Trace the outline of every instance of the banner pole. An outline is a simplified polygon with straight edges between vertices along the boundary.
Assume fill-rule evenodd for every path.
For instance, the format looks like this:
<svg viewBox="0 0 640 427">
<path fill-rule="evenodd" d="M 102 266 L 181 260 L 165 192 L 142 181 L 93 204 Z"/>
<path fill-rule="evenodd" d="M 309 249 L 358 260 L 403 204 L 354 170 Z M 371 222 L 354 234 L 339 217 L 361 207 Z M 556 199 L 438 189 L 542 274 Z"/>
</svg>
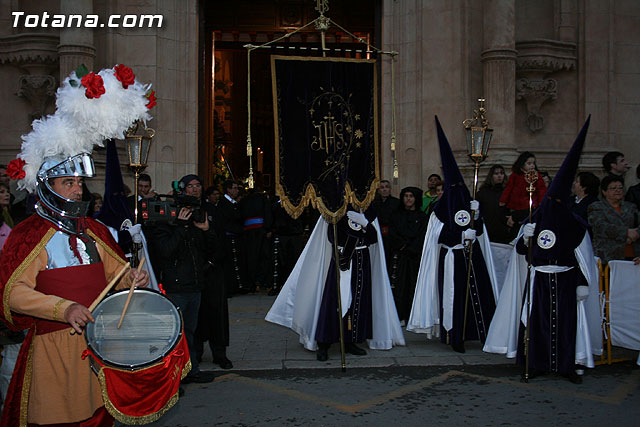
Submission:
<svg viewBox="0 0 640 427">
<path fill-rule="evenodd" d="M 340 268 L 338 244 L 337 223 L 333 222 L 333 242 L 334 256 L 335 268 L 337 291 L 338 308 L 337 312 L 339 319 L 338 325 L 339 325 L 340 348 L 341 352 L 341 364 L 342 372 L 346 372 L 345 350 L 344 337 L 344 332 L 342 314 L 341 287 L 340 289 Z"/>
<path fill-rule="evenodd" d="M 531 236 L 528 240 L 527 273 L 525 284 L 525 296 L 527 304 L 525 308 L 527 311 L 524 342 L 525 360 L 525 369 L 523 381 L 528 384 L 530 376 L 529 368 L 530 354 L 530 315 L 532 294 L 531 296 L 532 286 L 531 279 L 533 239 Z M 529 225 L 532 221 L 532 217 L 533 203 L 532 196 L 536 189 L 534 185 L 537 180 L 537 171 L 534 170 L 525 172 L 525 181 L 529 184 L 526 189 L 529 194 Z"/>
</svg>

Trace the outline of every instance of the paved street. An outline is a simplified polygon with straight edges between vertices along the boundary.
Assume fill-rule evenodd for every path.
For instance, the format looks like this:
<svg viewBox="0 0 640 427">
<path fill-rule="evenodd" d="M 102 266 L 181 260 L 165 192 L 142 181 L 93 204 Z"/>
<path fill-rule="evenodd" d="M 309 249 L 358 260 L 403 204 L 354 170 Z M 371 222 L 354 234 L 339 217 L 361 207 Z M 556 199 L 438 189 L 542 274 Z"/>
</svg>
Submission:
<svg viewBox="0 0 640 427">
<path fill-rule="evenodd" d="M 230 298 L 231 344 L 228 354 L 234 365 L 234 370 L 224 371 L 211 364 L 210 355 L 206 354 L 201 368 L 215 370 L 220 374 L 213 383 L 185 385 L 186 394 L 175 407 L 153 425 L 158 426 L 195 426 L 214 425 L 231 426 L 284 425 L 288 426 L 319 425 L 539 425 L 637 425 L 640 418 L 640 367 L 629 361 L 587 370 L 582 385 L 575 385 L 560 377 L 553 375 L 536 378 L 525 384 L 519 381 L 518 371 L 511 361 L 501 356 L 482 353 L 479 343 L 468 343 L 466 354 L 458 354 L 438 342 L 429 342 L 421 335 L 406 333 L 407 345 L 388 351 L 370 351 L 367 356 L 347 356 L 347 372 L 341 373 L 339 349 L 332 345 L 329 362 L 317 362 L 314 353 L 304 350 L 292 331 L 263 321 L 263 317 L 275 298 L 257 294 Z M 637 357 L 637 353 L 616 349 L 616 356 Z"/>
</svg>

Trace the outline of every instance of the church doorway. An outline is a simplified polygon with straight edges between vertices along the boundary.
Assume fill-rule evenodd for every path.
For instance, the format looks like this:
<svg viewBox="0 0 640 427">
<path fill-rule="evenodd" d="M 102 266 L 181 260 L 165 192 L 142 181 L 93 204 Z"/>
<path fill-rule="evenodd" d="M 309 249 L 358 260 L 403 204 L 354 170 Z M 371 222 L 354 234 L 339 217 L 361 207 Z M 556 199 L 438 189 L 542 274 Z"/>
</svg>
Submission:
<svg viewBox="0 0 640 427">
<path fill-rule="evenodd" d="M 247 99 L 248 83 L 251 93 L 251 109 L 252 169 L 256 187 L 269 192 L 274 192 L 275 162 L 274 124 L 270 55 L 320 56 L 320 34 L 313 25 L 268 48 L 253 50 L 250 57 L 250 82 L 247 81 L 248 67 L 246 44 L 258 46 L 293 32 L 317 18 L 316 0 L 239 0 L 228 2 L 213 2 L 201 0 L 199 4 L 200 46 L 199 70 L 200 88 L 198 100 L 199 127 L 198 170 L 205 180 L 206 185 L 220 185 L 228 176 L 244 183 L 249 175 L 249 160 L 247 156 L 248 105 Z M 367 41 L 369 45 L 379 46 L 381 22 L 381 0 L 330 0 L 325 15 L 351 33 Z M 359 58 L 373 57 L 367 54 L 367 45 L 359 42 L 339 28 L 331 26 L 326 34 L 326 47 L 333 50 L 327 55 Z"/>
</svg>

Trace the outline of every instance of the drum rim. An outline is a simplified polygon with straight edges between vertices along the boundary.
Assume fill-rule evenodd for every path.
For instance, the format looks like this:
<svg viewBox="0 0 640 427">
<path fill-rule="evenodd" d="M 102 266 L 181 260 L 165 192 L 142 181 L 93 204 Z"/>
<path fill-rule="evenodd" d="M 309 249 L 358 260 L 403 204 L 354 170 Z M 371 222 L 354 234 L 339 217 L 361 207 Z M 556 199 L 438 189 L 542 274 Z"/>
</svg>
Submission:
<svg viewBox="0 0 640 427">
<path fill-rule="evenodd" d="M 135 288 L 133 293 L 149 293 L 159 295 L 165 298 L 176 310 L 178 314 L 179 324 L 179 331 L 172 346 L 167 350 L 154 359 L 140 364 L 128 364 L 115 362 L 104 358 L 90 342 L 86 332 L 83 334 L 88 347 L 101 364 L 110 367 L 119 368 L 132 371 L 148 367 L 151 365 L 156 364 L 163 359 L 174 350 L 184 335 L 183 330 L 183 321 L 181 309 L 163 293 L 153 289 L 139 288 Z M 92 313 L 92 314 L 106 301 L 120 294 L 129 292 L 129 289 L 122 289 L 110 294 L 97 304 Z M 95 322 L 87 323 L 87 328 L 94 328 Z"/>
</svg>

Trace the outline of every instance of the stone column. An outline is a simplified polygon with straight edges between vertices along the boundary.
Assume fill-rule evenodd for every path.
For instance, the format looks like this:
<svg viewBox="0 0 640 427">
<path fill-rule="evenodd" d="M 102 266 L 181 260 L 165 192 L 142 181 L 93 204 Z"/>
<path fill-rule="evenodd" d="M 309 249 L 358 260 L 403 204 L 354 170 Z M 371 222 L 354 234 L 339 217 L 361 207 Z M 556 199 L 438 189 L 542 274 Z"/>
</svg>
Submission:
<svg viewBox="0 0 640 427">
<path fill-rule="evenodd" d="M 483 65 L 483 82 L 484 96 L 486 100 L 487 118 L 494 131 L 491 147 L 491 163 L 511 163 L 516 157 L 514 147 L 518 144 L 515 140 L 515 92 L 516 60 L 517 52 L 515 48 L 515 0 L 485 0 L 483 4 L 483 51 L 481 57 Z"/>
<path fill-rule="evenodd" d="M 62 28 L 60 32 L 60 43 L 58 47 L 60 77 L 61 81 L 80 65 L 83 64 L 92 72 L 96 53 L 93 38 L 93 28 L 80 28 Z M 93 0 L 60 0 L 60 13 L 68 17 L 71 14 L 84 16 L 93 14 Z"/>
</svg>

